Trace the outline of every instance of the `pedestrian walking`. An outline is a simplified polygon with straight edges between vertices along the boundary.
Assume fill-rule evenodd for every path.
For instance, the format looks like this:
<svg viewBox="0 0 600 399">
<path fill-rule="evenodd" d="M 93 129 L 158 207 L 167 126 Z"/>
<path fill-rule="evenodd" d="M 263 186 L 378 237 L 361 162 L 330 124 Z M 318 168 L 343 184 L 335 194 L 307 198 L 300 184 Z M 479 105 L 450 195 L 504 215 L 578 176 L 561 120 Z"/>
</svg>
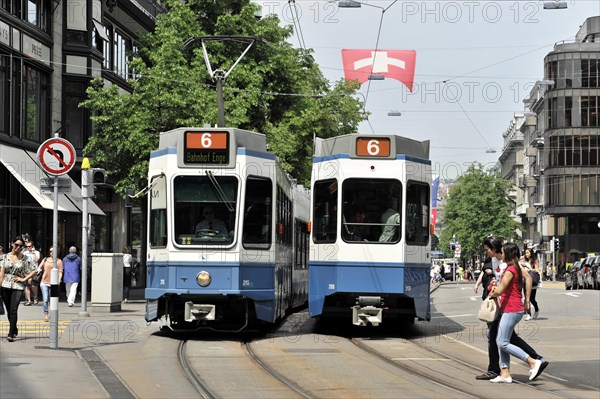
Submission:
<svg viewBox="0 0 600 399">
<path fill-rule="evenodd" d="M 129 293 L 131 285 L 132 275 L 132 270 L 133 258 L 131 254 L 131 250 L 129 246 L 125 245 L 123 248 L 123 299 L 124 302 L 127 303 L 129 299 Z"/>
<path fill-rule="evenodd" d="M 67 302 L 69 307 L 73 306 L 76 298 L 77 290 L 79 284 L 81 280 L 81 276 L 82 262 L 81 257 L 77 255 L 77 249 L 74 245 L 69 248 L 69 254 L 63 258 L 63 264 L 64 275 L 63 280 L 65 285 L 67 296 Z"/>
<path fill-rule="evenodd" d="M 51 278 L 51 272 L 54 267 L 54 261 L 53 257 L 54 253 L 54 248 L 50 247 L 47 255 L 42 261 L 40 265 L 42 269 L 42 276 L 40 285 L 42 292 L 43 299 L 43 303 L 44 321 L 47 322 L 49 321 L 48 314 L 49 302 L 50 298 Z M 57 257 L 57 266 L 59 274 L 58 281 L 60 282 L 62 278 L 63 271 L 63 267 L 62 260 Z"/>
<path fill-rule="evenodd" d="M 510 355 L 517 357 L 527 363 L 530 369 L 529 374 L 529 380 L 533 382 L 543 371 L 548 363 L 532 357 L 519 347 L 511 343 L 511 337 L 514 332 L 514 327 L 523 317 L 524 311 L 528 304 L 523 305 L 523 272 L 519 264 L 520 252 L 517 245 L 511 242 L 504 244 L 502 251 L 503 259 L 507 266 L 498 286 L 494 287 L 488 295 L 492 298 L 501 298 L 501 317 L 496 342 L 500 352 L 501 371 L 500 375 L 489 381 L 495 383 L 512 383 L 510 372 Z"/>
<path fill-rule="evenodd" d="M 38 303 L 38 294 L 39 280 L 41 276 L 38 268 L 38 273 L 26 282 L 25 289 L 25 297 L 26 301 L 23 306 L 28 306 Z M 24 234 L 23 237 L 25 241 L 25 249 L 24 254 L 37 266 L 39 263 L 41 257 L 40 252 L 36 249 L 32 239 L 28 234 Z"/>
<path fill-rule="evenodd" d="M 491 260 L 492 276 L 485 271 L 482 271 L 481 281 L 488 281 L 488 284 L 483 286 L 486 292 L 482 296 L 482 300 L 486 298 L 493 286 L 499 283 L 507 265 L 502 259 L 502 241 L 498 237 L 490 236 L 484 240 L 483 245 L 486 254 Z M 500 362 L 500 355 L 496 339 L 498 335 L 499 325 L 501 317 L 497 317 L 494 321 L 488 324 L 488 366 L 486 372 L 475 377 L 478 380 L 492 380 L 501 374 Z M 510 336 L 510 343 L 520 348 L 535 359 L 540 359 L 544 365 L 544 369 L 549 363 L 541 356 L 519 336 L 513 330 Z M 531 290 L 531 283 L 526 283 L 526 302 Z M 477 292 L 477 285 L 474 291 Z M 527 302 L 527 308 L 530 303 Z"/>
<path fill-rule="evenodd" d="M 36 267 L 24 253 L 25 238 L 19 234 L 12 243 L 12 248 L 10 252 L 2 257 L 0 269 L 1 293 L 2 299 L 6 307 L 6 311 L 9 321 L 9 329 L 7 339 L 8 342 L 14 342 L 15 338 L 18 334 L 17 321 L 18 323 L 18 308 L 25 289 L 25 282 L 36 274 Z"/>
<path fill-rule="evenodd" d="M 539 283 L 541 280 L 539 266 L 539 262 L 535 255 L 531 249 L 527 248 L 523 257 L 520 261 L 520 265 L 524 267 L 531 277 L 532 279 L 532 288 L 530 296 L 530 304 L 534 306 L 534 311 L 533 316 L 530 311 L 526 310 L 527 313 L 524 319 L 527 321 L 538 318 L 539 312 L 539 307 L 536 299 Z"/>
</svg>

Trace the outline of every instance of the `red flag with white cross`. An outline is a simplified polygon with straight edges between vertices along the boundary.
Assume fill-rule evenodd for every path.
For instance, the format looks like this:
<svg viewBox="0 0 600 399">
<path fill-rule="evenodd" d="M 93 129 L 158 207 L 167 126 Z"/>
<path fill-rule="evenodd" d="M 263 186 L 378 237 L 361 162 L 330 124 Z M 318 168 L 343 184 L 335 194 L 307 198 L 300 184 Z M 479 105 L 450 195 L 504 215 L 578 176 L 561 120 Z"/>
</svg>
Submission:
<svg viewBox="0 0 600 399">
<path fill-rule="evenodd" d="M 416 50 L 359 50 L 343 49 L 342 54 L 343 66 L 345 78 L 349 80 L 357 79 L 362 83 L 368 80 L 370 75 L 382 75 L 386 77 L 400 81 L 412 92 L 413 88 L 416 59 Z"/>
</svg>

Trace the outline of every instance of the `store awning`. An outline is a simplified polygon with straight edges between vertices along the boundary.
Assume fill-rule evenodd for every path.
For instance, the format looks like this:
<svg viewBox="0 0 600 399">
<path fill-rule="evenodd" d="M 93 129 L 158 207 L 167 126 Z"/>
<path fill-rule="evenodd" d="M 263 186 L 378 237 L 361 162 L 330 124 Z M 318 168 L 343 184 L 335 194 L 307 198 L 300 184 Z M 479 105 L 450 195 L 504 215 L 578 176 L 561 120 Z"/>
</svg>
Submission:
<svg viewBox="0 0 600 399">
<path fill-rule="evenodd" d="M 36 154 L 19 148 L 0 145 L 0 161 L 42 207 L 46 209 L 54 209 L 54 194 L 42 194 L 40 191 L 40 179 L 44 177 L 50 177 L 39 167 Z M 83 199 L 82 198 L 80 187 L 71 179 L 71 192 L 66 194 L 64 193 L 59 193 L 58 200 L 58 210 L 64 212 L 81 213 Z M 88 204 L 88 210 L 90 214 L 99 215 L 106 215 L 91 199 Z"/>
</svg>

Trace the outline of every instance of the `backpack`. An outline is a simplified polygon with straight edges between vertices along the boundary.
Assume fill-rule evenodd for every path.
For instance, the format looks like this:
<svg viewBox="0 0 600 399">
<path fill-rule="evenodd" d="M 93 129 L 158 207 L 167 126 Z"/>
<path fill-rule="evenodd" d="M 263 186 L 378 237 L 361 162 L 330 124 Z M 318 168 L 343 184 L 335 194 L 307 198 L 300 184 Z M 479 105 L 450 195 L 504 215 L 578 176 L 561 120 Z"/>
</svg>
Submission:
<svg viewBox="0 0 600 399">
<path fill-rule="evenodd" d="M 540 281 L 540 275 L 537 271 L 533 270 L 530 272 L 529 272 L 531 277 L 533 281 L 533 286 L 538 286 L 538 285 Z"/>
</svg>

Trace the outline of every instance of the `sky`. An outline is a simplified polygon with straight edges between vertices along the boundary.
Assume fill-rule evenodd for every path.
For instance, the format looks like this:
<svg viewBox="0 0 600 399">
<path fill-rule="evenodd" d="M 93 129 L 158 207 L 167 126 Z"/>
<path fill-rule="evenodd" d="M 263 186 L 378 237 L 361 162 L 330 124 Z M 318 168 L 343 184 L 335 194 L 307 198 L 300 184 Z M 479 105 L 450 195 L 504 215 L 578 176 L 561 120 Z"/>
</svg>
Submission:
<svg viewBox="0 0 600 399">
<path fill-rule="evenodd" d="M 503 133 L 507 130 L 515 112 L 524 112 L 524 101 L 536 81 L 544 79 L 543 60 L 556 43 L 574 40 L 579 27 L 588 17 L 600 15 L 600 0 L 567 0 L 567 9 L 545 10 L 541 1 L 498 0 L 494 1 L 451 1 L 431 0 L 409 1 L 378 0 L 364 1 L 362 8 L 339 8 L 336 1 L 298 0 L 291 4 L 286 1 L 259 0 L 263 15 L 277 13 L 283 24 L 295 26 L 295 35 L 290 40 L 294 46 L 313 49 L 315 59 L 326 77 L 333 83 L 344 76 L 341 53 L 342 49 L 416 50 L 415 86 L 412 93 L 398 79 L 364 82 L 359 91 L 371 117 L 360 125 L 359 134 L 395 134 L 418 140 L 430 140 L 433 174 L 444 178 L 454 178 L 463 173 L 474 161 L 491 168 L 497 162 L 504 144 Z M 402 116 L 388 116 L 390 111 L 399 111 Z"/>
</svg>

